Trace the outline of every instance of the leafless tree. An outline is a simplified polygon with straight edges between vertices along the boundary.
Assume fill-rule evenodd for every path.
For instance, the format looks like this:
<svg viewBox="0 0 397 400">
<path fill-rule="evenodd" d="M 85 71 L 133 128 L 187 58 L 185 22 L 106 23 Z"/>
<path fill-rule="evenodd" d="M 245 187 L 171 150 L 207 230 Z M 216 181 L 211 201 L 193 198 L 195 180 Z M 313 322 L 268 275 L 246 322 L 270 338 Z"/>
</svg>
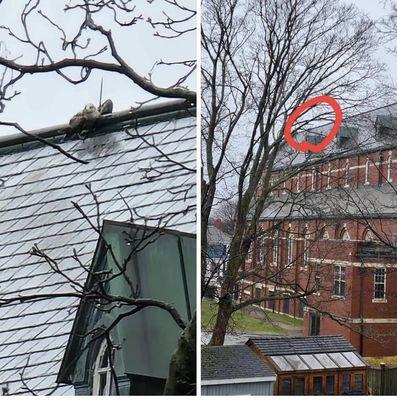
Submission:
<svg viewBox="0 0 397 400">
<path fill-rule="evenodd" d="M 232 301 L 232 294 L 252 244 L 259 236 L 259 219 L 266 207 L 270 193 L 286 180 L 300 172 L 299 168 L 292 170 L 288 167 L 300 154 L 287 148 L 283 139 L 283 128 L 288 117 L 300 104 L 314 96 L 329 95 L 339 101 L 346 115 L 364 105 L 371 106 L 381 99 L 385 92 L 376 83 L 385 67 L 372 58 L 378 43 L 373 21 L 359 13 L 354 6 L 326 0 L 275 0 L 254 2 L 239 0 L 208 0 L 203 3 L 203 20 L 202 43 L 203 54 L 202 85 L 203 108 L 202 119 L 202 246 L 204 255 L 207 247 L 206 234 L 210 215 L 224 186 L 233 188 L 236 203 L 235 230 L 230 247 L 226 269 L 220 290 L 219 307 L 211 344 L 218 345 L 223 343 L 229 319 L 234 311 L 254 302 L 250 300 L 236 305 Z M 309 132 L 313 122 L 332 120 L 332 113 L 325 107 L 317 106 L 315 110 L 302 115 L 295 125 L 294 134 L 304 131 Z M 271 182 L 271 175 L 276 165 L 286 171 L 275 182 Z M 202 256 L 202 279 L 205 283 L 206 262 Z M 256 303 L 267 299 L 257 298 Z"/>
<path fill-rule="evenodd" d="M 28 0 L 22 7 L 18 26 L 0 26 L 8 38 L 0 49 L 0 115 L 8 104 L 23 92 L 24 77 L 32 76 L 36 79 L 44 79 L 47 74 L 55 73 L 72 85 L 79 86 L 91 78 L 94 70 L 125 77 L 131 85 L 140 88 L 146 93 L 149 100 L 134 105 L 135 110 L 149 101 L 164 98 L 185 99 L 187 107 L 196 103 L 196 93 L 186 84 L 196 71 L 196 59 L 158 59 L 149 72 L 143 74 L 121 54 L 119 39 L 133 33 L 140 23 L 146 31 L 151 30 L 150 35 L 168 43 L 184 37 L 193 42 L 196 25 L 195 1 L 191 0 L 152 0 L 145 2 L 147 15 L 140 14 L 142 3 L 135 0 L 75 0 L 58 2 L 50 7 L 42 0 Z M 91 192 L 98 211 L 94 218 L 86 215 L 78 203 L 74 203 L 76 210 L 105 244 L 108 252 L 119 269 L 118 273 L 93 275 L 87 265 L 82 262 L 76 252 L 68 256 L 79 264 L 82 272 L 91 282 L 92 286 L 87 286 L 82 282 L 71 277 L 60 267 L 59 261 L 38 246 L 33 247 L 31 255 L 45 261 L 52 271 L 70 284 L 72 290 L 67 293 L 34 293 L 27 296 L 0 296 L 0 306 L 26 301 L 35 302 L 48 298 L 69 297 L 91 302 L 98 312 L 120 307 L 129 311 L 119 314 L 110 328 L 89 333 L 87 337 L 87 347 L 98 340 L 109 339 L 109 331 L 123 319 L 149 307 L 160 308 L 170 316 L 184 333 L 171 363 L 170 374 L 167 384 L 167 394 L 193 394 L 195 388 L 195 316 L 189 321 L 183 320 L 174 306 L 155 299 L 142 299 L 139 295 L 139 288 L 130 279 L 127 272 L 128 258 L 119 261 L 101 233 L 101 219 L 100 206 L 95 193 Z M 137 252 L 161 234 L 160 229 L 165 227 L 180 215 L 192 210 L 188 208 L 178 213 L 163 215 L 157 218 L 158 227 L 142 240 L 135 241 L 130 250 Z M 76 162 L 86 163 L 85 160 L 78 159 L 58 145 L 28 131 L 17 121 L 0 120 L 0 125 L 9 127 L 55 149 Z M 191 174 L 194 170 L 172 159 L 157 146 L 135 130 L 125 132 L 134 137 L 139 136 L 145 145 L 154 147 L 164 166 L 183 168 Z M 123 297 L 107 293 L 104 289 L 105 283 L 122 276 L 131 289 L 131 296 Z M 156 84 L 156 72 L 163 69 L 168 70 L 173 82 L 166 86 Z M 147 177 L 162 174 L 164 170 L 153 167 L 146 171 Z M 6 13 L 11 2 L 1 0 L 0 4 L 1 12 Z M 53 10 L 64 10 L 65 19 L 56 19 Z M 32 21 L 39 19 L 45 28 L 38 32 Z M 132 221 L 136 210 L 130 210 Z M 147 223 L 152 225 L 156 222 L 154 218 Z M 116 36 L 115 31 L 123 33 Z"/>
<path fill-rule="evenodd" d="M 5 105 L 23 92 L 23 81 L 26 76 L 34 76 L 38 79 L 44 79 L 45 75 L 55 73 L 72 85 L 79 85 L 89 80 L 93 71 L 100 71 L 125 77 L 132 86 L 138 87 L 152 97 L 148 101 L 160 98 L 181 98 L 192 104 L 196 102 L 196 93 L 186 86 L 188 79 L 194 74 L 196 67 L 196 60 L 180 59 L 157 60 L 146 75 L 136 71 L 135 66 L 130 64 L 120 51 L 120 36 L 114 33 L 121 31 L 124 37 L 135 30 L 138 24 L 143 24 L 151 28 L 154 36 L 160 40 L 171 41 L 188 35 L 195 30 L 196 20 L 195 2 L 191 0 L 153 0 L 145 3 L 149 11 L 146 17 L 139 11 L 141 4 L 133 0 L 76 0 L 61 2 L 51 9 L 39 0 L 28 0 L 22 9 L 20 16 L 20 26 L 0 26 L 1 31 L 8 35 L 9 41 L 3 44 L 8 50 L 0 53 L 0 113 L 4 111 Z M 165 88 L 155 83 L 156 73 L 160 69 L 169 69 L 174 82 Z M 0 124 L 12 127 L 26 135 L 26 130 L 16 121 L 8 121 L 0 120 Z M 63 9 L 66 19 L 59 21 L 53 14 L 54 8 Z M 39 18 L 45 28 L 39 33 L 31 21 Z M 7 13 L 8 1 L 0 2 L 1 12 Z M 74 22 L 74 26 L 70 26 L 69 17 Z M 103 24 L 103 20 L 107 21 L 108 27 Z M 194 40 L 194 36 L 190 36 L 189 40 Z"/>
</svg>

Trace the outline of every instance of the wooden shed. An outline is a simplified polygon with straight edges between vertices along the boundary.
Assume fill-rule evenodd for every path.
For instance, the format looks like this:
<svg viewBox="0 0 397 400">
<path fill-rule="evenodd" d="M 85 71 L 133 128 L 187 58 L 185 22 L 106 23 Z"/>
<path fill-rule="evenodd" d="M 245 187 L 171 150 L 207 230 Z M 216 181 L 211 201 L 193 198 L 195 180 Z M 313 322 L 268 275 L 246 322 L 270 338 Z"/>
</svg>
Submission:
<svg viewBox="0 0 397 400">
<path fill-rule="evenodd" d="M 230 395 L 266 395 L 270 396 L 274 394 L 274 384 L 276 380 L 276 374 L 249 348 L 243 344 L 241 345 L 209 346 L 203 346 L 201 352 L 201 393 L 203 396 Z"/>
<path fill-rule="evenodd" d="M 340 395 L 367 394 L 367 365 L 352 345 L 343 336 L 312 336 L 308 337 L 278 337 L 250 338 L 246 343 L 277 375 L 277 380 L 275 386 L 275 394 L 282 395 Z"/>
</svg>

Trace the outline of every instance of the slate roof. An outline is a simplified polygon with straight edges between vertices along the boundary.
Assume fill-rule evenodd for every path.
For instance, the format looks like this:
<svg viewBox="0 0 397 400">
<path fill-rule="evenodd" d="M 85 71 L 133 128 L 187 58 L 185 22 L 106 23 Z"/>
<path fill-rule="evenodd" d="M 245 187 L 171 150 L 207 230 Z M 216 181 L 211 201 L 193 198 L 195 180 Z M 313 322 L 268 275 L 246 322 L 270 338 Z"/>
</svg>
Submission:
<svg viewBox="0 0 397 400">
<path fill-rule="evenodd" d="M 342 336 L 319 336 L 297 337 L 283 337 L 250 338 L 247 343 L 252 343 L 265 355 L 269 356 L 278 355 L 301 354 L 310 354 L 331 353 L 356 351 L 352 344 Z"/>
<path fill-rule="evenodd" d="M 209 244 L 224 244 L 229 245 L 231 241 L 231 236 L 228 234 L 222 231 L 215 226 L 209 226 L 208 228 L 207 235 L 207 239 Z"/>
<path fill-rule="evenodd" d="M 322 192 L 305 192 L 282 195 L 276 198 L 270 198 L 268 204 L 261 215 L 261 219 L 266 220 L 278 220 L 288 218 L 289 220 L 298 219 L 314 219 L 319 218 L 324 219 L 328 218 L 335 219 L 342 218 L 362 217 L 364 212 L 367 218 L 397 218 L 397 195 L 396 197 L 397 183 L 381 185 L 367 185 L 356 188 L 336 188 Z"/>
<path fill-rule="evenodd" d="M 247 345 L 226 345 L 224 346 L 202 346 L 201 351 L 201 377 L 202 381 L 221 380 L 228 380 L 256 378 L 271 378 L 276 376 L 272 370 L 264 363 L 258 357 Z"/>
<path fill-rule="evenodd" d="M 395 117 L 397 117 L 397 103 L 394 103 L 354 115 L 343 117 L 342 130 L 346 128 L 357 132 L 357 136 L 346 146 L 342 146 L 338 145 L 338 136 L 333 140 L 329 146 L 320 153 L 313 153 L 309 152 L 305 153 L 299 152 L 287 145 L 281 154 L 279 154 L 274 170 L 281 170 L 288 167 L 300 165 L 304 163 L 308 165 L 312 164 L 321 163 L 324 157 L 335 158 L 352 154 L 367 153 L 381 149 L 396 148 L 396 141 L 397 137 L 392 135 L 378 135 L 376 129 L 377 122 L 386 124 L 384 126 L 395 129 Z M 318 126 L 310 129 L 310 134 L 318 136 L 317 140 L 321 140 L 331 129 L 333 125 L 333 122 Z M 296 141 L 300 143 L 306 137 L 306 132 L 299 132 Z"/>
<path fill-rule="evenodd" d="M 90 162 L 86 165 L 76 163 L 50 147 L 26 140 L 22 135 L 0 140 L 0 300 L 24 294 L 70 292 L 70 284 L 59 275 L 52 272 L 47 264 L 30 255 L 29 251 L 35 243 L 53 258 L 59 260 L 59 267 L 72 278 L 81 282 L 85 281 L 85 274 L 71 256 L 74 248 L 84 263 L 90 265 L 98 237 L 70 203 L 76 201 L 89 216 L 95 216 L 95 204 L 85 185 L 89 183 L 101 202 L 101 218 L 124 222 L 130 218 L 130 212 L 119 194 L 140 215 L 135 217 L 135 223 L 144 223 L 144 217 L 151 218 L 155 226 L 160 215 L 181 211 L 185 212 L 171 219 L 167 227 L 191 233 L 195 233 L 196 181 L 195 170 L 196 125 L 195 110 L 179 102 L 171 102 L 166 105 L 143 107 L 135 112 L 128 111 L 104 118 L 108 124 L 102 131 L 84 140 L 65 140 L 58 134 L 63 129 L 46 129 L 42 134 L 78 157 Z M 74 318 L 78 301 L 68 297 L 0 306 L 0 388 L 8 383 L 10 394 L 27 394 L 19 375 L 25 366 L 24 378 L 29 387 L 41 394 L 49 394 L 53 388 Z M 74 390 L 68 385 L 57 389 L 53 394 L 74 394 Z M 125 128 L 131 128 L 132 137 L 125 132 Z M 152 147 L 153 141 L 162 152 Z"/>
</svg>

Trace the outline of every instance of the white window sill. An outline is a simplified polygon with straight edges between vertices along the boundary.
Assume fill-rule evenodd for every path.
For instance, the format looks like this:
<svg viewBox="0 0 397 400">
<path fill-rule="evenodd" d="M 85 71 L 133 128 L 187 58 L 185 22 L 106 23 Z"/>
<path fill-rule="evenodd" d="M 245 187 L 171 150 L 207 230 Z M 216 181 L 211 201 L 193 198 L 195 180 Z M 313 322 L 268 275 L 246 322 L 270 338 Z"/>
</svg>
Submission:
<svg viewBox="0 0 397 400">
<path fill-rule="evenodd" d="M 381 299 L 373 298 L 372 301 L 372 303 L 387 303 L 387 299 Z"/>
<path fill-rule="evenodd" d="M 332 294 L 331 299 L 344 300 L 345 300 L 345 297 L 343 296 L 337 295 L 333 295 Z"/>
</svg>

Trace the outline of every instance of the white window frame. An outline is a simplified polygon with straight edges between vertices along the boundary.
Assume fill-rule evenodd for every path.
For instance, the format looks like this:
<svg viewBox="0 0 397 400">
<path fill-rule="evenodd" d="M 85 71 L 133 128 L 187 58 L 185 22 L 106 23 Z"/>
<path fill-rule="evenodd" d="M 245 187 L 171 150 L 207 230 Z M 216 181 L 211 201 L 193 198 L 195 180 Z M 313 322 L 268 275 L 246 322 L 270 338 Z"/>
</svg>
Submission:
<svg viewBox="0 0 397 400">
<path fill-rule="evenodd" d="M 312 168 L 311 175 L 311 191 L 315 191 L 316 172 L 315 169 L 316 168 Z"/>
<path fill-rule="evenodd" d="M 346 286 L 346 267 L 339 265 L 335 265 L 334 270 L 334 282 L 333 295 L 336 297 L 341 298 L 345 298 Z M 343 288 L 343 295 L 341 290 L 342 286 L 342 283 L 344 283 Z M 338 283 L 338 286 L 335 284 Z M 338 287 L 338 290 L 335 289 Z"/>
<path fill-rule="evenodd" d="M 112 369 L 108 359 L 106 367 L 100 367 L 102 359 L 105 354 L 108 347 L 108 343 L 105 339 L 102 343 L 96 359 L 95 364 L 93 378 L 93 396 L 107 396 L 111 395 L 112 387 Z M 99 393 L 100 389 L 100 379 L 101 375 L 106 375 L 106 383 L 104 388 L 103 393 Z M 113 360 L 113 354 L 110 358 Z"/>
<path fill-rule="evenodd" d="M 300 174 L 299 172 L 296 178 L 297 179 L 296 188 L 297 193 L 300 193 Z"/>
<path fill-rule="evenodd" d="M 348 159 L 345 164 L 344 173 L 344 187 L 349 187 L 349 182 L 350 168 L 350 164 Z"/>
<path fill-rule="evenodd" d="M 387 160 L 387 180 L 388 182 L 392 182 L 392 157 L 390 154 Z"/>
<path fill-rule="evenodd" d="M 374 301 L 381 300 L 379 301 L 385 300 L 387 299 L 386 294 L 386 268 L 375 268 L 373 276 L 374 276 L 374 284 L 373 299 Z M 376 285 L 383 285 L 383 297 L 376 297 Z"/>
<path fill-rule="evenodd" d="M 321 265 L 317 263 L 315 266 L 315 278 L 314 276 L 315 281 L 315 285 L 316 293 L 319 294 L 320 294 L 321 280 Z"/>
<path fill-rule="evenodd" d="M 331 189 L 331 165 L 329 162 L 328 166 L 327 175 L 327 189 Z"/>
<path fill-rule="evenodd" d="M 370 162 L 368 158 L 366 159 L 365 168 L 365 181 L 364 183 L 365 185 L 369 185 L 370 184 L 369 179 L 369 175 L 370 169 L 369 171 L 370 166 Z"/>
<path fill-rule="evenodd" d="M 274 265 L 277 265 L 279 256 L 279 231 L 276 231 L 276 232 L 273 238 L 273 246 L 272 261 Z"/>
<path fill-rule="evenodd" d="M 287 265 L 290 269 L 292 266 L 293 259 L 294 241 L 294 235 L 289 232 L 288 231 L 287 240 Z"/>
<path fill-rule="evenodd" d="M 309 252 L 309 243 L 310 235 L 306 230 L 304 233 L 303 244 L 304 242 L 303 255 L 303 265 L 304 269 L 308 266 Z"/>
<path fill-rule="evenodd" d="M 258 245 L 259 249 L 258 250 L 258 254 L 259 260 L 258 260 L 261 265 L 264 265 L 265 263 L 265 239 L 264 235 L 260 235 L 258 239 Z"/>
<path fill-rule="evenodd" d="M 345 227 L 347 226 L 343 227 L 342 233 L 340 237 L 341 237 L 341 240 L 346 241 L 347 241 L 351 240 L 347 227 Z"/>
</svg>

